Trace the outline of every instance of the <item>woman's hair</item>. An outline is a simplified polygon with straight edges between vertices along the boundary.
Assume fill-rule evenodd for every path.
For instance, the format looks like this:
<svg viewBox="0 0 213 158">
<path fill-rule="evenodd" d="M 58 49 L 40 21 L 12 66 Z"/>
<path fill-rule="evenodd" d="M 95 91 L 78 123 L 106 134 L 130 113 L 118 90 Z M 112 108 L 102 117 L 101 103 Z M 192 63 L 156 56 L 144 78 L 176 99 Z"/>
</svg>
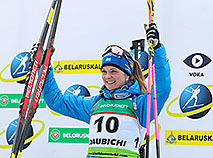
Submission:
<svg viewBox="0 0 213 158">
<path fill-rule="evenodd" d="M 124 51 L 127 55 L 129 57 L 133 60 L 134 64 L 134 68 L 131 76 L 130 77 L 129 81 L 131 82 L 135 82 L 134 81 L 135 78 L 138 82 L 140 86 L 142 93 L 143 94 L 145 94 L 146 93 L 148 88 L 147 87 L 146 83 L 145 82 L 145 78 L 142 72 L 142 70 L 140 65 L 138 61 L 132 58 L 132 57 L 129 52 L 123 49 Z"/>
</svg>

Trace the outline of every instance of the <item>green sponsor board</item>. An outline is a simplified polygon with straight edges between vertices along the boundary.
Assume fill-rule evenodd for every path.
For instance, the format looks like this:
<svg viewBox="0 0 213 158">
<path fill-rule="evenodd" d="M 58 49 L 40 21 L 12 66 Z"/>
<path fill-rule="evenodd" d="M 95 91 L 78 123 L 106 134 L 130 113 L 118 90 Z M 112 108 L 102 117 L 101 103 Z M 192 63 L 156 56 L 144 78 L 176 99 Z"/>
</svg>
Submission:
<svg viewBox="0 0 213 158">
<path fill-rule="evenodd" d="M 49 131 L 48 142 L 55 143 L 89 143 L 89 128 L 49 128 Z"/>
<path fill-rule="evenodd" d="M 0 94 L 0 108 L 19 108 L 20 106 L 20 102 L 23 95 L 24 94 Z M 42 94 L 38 104 L 38 108 L 46 108 L 46 104 L 44 100 Z"/>
</svg>

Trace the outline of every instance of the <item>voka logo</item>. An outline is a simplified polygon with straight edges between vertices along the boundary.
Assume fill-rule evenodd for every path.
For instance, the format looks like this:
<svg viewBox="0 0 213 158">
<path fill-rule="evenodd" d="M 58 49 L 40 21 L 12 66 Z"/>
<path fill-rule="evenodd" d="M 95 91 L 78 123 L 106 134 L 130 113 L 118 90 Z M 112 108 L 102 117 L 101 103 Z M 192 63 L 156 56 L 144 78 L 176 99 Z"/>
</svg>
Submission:
<svg viewBox="0 0 213 158">
<path fill-rule="evenodd" d="M 194 69 L 199 69 L 204 67 L 210 63 L 211 61 L 211 59 L 207 56 L 205 54 L 199 53 L 195 53 L 193 54 L 192 54 L 185 59 L 184 60 L 183 62 L 188 66 Z M 192 77 L 204 77 L 204 73 L 202 72 L 189 72 L 189 75 Z"/>
<path fill-rule="evenodd" d="M 179 101 L 180 108 L 183 113 L 187 113 L 191 112 L 196 111 L 196 113 L 192 115 L 186 116 L 193 119 L 198 119 L 204 116 L 209 112 L 210 108 L 206 108 L 211 102 L 212 104 L 212 95 L 209 89 L 205 85 L 197 83 L 187 86 L 184 90 L 183 90 L 180 96 Z"/>
<path fill-rule="evenodd" d="M 183 62 L 188 66 L 192 68 L 198 69 L 204 67 L 210 63 L 211 61 L 211 59 L 207 56 L 201 53 L 195 53 L 193 54 L 192 54 L 186 58 Z"/>
<path fill-rule="evenodd" d="M 2 95 L 0 98 L 0 105 L 3 106 L 7 106 L 9 102 L 9 97 L 6 95 Z"/>
<path fill-rule="evenodd" d="M 57 141 L 60 137 L 61 135 L 59 130 L 57 129 L 53 129 L 51 132 L 50 137 L 53 141 Z"/>
</svg>

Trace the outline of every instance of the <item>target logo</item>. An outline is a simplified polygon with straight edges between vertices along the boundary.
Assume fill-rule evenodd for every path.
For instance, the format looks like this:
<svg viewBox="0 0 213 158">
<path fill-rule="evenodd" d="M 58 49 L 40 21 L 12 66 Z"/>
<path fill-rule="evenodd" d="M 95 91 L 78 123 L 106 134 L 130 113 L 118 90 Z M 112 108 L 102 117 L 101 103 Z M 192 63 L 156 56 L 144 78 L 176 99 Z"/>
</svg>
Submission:
<svg viewBox="0 0 213 158">
<path fill-rule="evenodd" d="M 55 141 L 59 139 L 61 135 L 59 130 L 57 129 L 52 129 L 54 130 L 51 130 L 50 134 L 51 132 L 51 134 L 50 138 L 52 138 L 50 139 Z"/>
<path fill-rule="evenodd" d="M 0 105 L 3 106 L 4 106 L 8 105 L 9 101 L 9 97 L 6 95 L 2 95 L 0 98 Z"/>
</svg>

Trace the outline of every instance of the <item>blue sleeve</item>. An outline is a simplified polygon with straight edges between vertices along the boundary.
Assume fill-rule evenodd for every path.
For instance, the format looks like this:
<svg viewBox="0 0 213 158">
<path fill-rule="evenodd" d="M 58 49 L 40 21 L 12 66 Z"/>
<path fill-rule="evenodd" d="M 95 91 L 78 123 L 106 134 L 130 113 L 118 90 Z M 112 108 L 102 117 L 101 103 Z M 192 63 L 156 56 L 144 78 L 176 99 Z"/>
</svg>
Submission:
<svg viewBox="0 0 213 158">
<path fill-rule="evenodd" d="M 155 50 L 154 54 L 155 70 L 156 86 L 157 100 L 158 114 L 159 114 L 164 106 L 165 103 L 169 96 L 171 89 L 171 81 L 169 61 L 166 54 L 166 51 L 163 44 L 161 44 L 161 47 Z M 137 100 L 137 104 L 140 116 L 140 124 L 144 127 L 146 127 L 146 123 L 147 101 L 147 97 L 148 93 L 147 92 L 143 95 L 138 96 Z M 151 116 L 150 120 L 152 121 L 154 118 L 154 114 L 153 101 L 152 99 L 151 106 Z"/>
<path fill-rule="evenodd" d="M 44 97 L 44 99 L 49 108 L 56 112 L 61 114 L 67 116 L 77 119 L 84 122 L 89 123 L 90 119 L 90 113 L 93 106 L 100 96 L 95 96 L 88 98 L 88 97 L 72 95 L 63 95 L 60 89 L 59 89 L 53 74 L 53 71 L 51 70 L 48 75 L 47 79 L 46 79 L 42 93 Z"/>
</svg>

